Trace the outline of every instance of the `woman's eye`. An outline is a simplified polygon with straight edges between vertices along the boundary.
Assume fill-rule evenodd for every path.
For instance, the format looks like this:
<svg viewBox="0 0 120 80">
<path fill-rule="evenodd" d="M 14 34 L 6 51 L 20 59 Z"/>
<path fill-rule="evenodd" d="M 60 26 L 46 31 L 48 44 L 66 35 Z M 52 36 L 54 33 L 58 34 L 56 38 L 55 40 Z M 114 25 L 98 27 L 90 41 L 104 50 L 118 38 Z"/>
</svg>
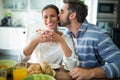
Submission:
<svg viewBox="0 0 120 80">
<path fill-rule="evenodd" d="M 45 18 L 49 18 L 46 16 L 42 17 Z"/>
<path fill-rule="evenodd" d="M 57 15 L 51 15 L 51 17 L 57 17 Z"/>
</svg>

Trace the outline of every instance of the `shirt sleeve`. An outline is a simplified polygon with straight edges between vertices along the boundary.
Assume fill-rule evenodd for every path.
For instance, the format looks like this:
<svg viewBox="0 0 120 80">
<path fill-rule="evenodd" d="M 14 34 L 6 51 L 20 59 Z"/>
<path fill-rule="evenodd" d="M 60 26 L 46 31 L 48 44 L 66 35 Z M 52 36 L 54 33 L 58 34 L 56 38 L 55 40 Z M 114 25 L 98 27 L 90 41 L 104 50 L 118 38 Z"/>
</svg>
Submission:
<svg viewBox="0 0 120 80">
<path fill-rule="evenodd" d="M 120 77 L 120 51 L 118 47 L 114 44 L 110 37 L 106 34 L 103 34 L 99 36 L 99 42 L 98 47 L 99 53 L 104 60 L 105 62 L 105 66 L 104 64 L 101 68 L 105 71 L 106 75 L 107 78 L 111 78 Z"/>
</svg>

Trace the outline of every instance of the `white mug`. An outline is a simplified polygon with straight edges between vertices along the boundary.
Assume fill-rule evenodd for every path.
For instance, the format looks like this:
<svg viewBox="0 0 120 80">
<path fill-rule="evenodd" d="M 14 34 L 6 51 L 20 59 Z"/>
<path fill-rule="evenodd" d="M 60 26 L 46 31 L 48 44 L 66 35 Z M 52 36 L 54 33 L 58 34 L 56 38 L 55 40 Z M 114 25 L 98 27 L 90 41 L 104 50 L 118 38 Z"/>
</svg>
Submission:
<svg viewBox="0 0 120 80">
<path fill-rule="evenodd" d="M 74 58 L 66 58 L 68 59 L 64 59 L 65 67 L 66 69 L 70 70 L 77 66 L 77 64 L 78 60 Z"/>
</svg>

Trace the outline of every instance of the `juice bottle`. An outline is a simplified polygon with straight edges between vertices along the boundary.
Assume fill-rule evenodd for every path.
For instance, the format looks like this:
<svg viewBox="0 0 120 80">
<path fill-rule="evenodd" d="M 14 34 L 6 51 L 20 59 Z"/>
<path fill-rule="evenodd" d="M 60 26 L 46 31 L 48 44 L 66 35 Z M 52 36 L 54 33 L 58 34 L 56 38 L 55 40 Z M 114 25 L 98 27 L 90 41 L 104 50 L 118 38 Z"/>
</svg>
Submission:
<svg viewBox="0 0 120 80">
<path fill-rule="evenodd" d="M 0 80 L 7 80 L 7 71 L 3 69 L 0 69 Z"/>
<path fill-rule="evenodd" d="M 6 80 L 6 78 L 4 77 L 0 77 L 0 80 Z"/>
</svg>

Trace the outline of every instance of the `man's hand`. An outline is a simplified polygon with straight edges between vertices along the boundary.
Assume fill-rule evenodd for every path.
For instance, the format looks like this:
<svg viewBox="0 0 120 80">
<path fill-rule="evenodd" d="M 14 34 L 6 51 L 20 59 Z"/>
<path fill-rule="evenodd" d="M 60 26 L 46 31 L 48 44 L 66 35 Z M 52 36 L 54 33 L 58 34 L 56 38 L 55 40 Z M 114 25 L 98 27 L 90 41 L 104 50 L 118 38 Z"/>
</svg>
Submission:
<svg viewBox="0 0 120 80">
<path fill-rule="evenodd" d="M 85 80 L 93 78 L 94 73 L 89 69 L 80 68 L 76 67 L 77 68 L 72 69 L 69 73 L 72 78 L 78 80 Z"/>
<path fill-rule="evenodd" d="M 106 76 L 105 72 L 102 68 L 98 67 L 92 68 L 87 69 L 89 68 L 83 68 L 77 67 L 73 69 L 69 72 L 69 73 L 72 78 L 78 80 L 85 80 L 93 78 L 105 78 Z"/>
</svg>

